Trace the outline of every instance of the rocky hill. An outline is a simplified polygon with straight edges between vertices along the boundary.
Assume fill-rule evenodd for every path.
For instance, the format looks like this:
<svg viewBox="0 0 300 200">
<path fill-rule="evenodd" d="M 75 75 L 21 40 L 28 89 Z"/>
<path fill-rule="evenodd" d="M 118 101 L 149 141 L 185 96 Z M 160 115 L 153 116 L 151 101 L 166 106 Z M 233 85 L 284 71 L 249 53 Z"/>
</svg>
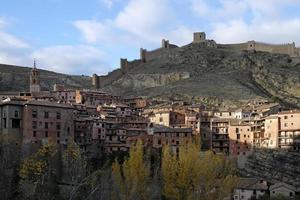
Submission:
<svg viewBox="0 0 300 200">
<path fill-rule="evenodd" d="M 32 68 L 9 65 L 0 64 L 0 92 L 7 91 L 29 91 L 29 86 L 30 72 Z M 65 83 L 66 86 L 70 88 L 87 88 L 91 87 L 91 78 L 87 76 L 75 76 L 57 73 L 49 71 L 43 70 L 39 70 L 40 74 L 40 78 L 41 86 L 42 90 L 52 90 L 54 83 Z"/>
<path fill-rule="evenodd" d="M 117 69 L 105 76 L 100 76 L 100 88 L 105 91 L 118 95 L 127 96 L 144 96 L 165 99 L 177 99 L 191 101 L 201 102 L 215 106 L 230 106 L 258 99 L 267 99 L 280 102 L 288 107 L 300 107 L 300 60 L 296 58 L 292 58 L 287 55 L 266 53 L 268 52 L 244 51 L 238 50 L 221 45 L 217 45 L 214 41 L 206 40 L 205 42 L 199 43 L 192 43 L 182 47 L 172 46 L 172 48 L 160 48 L 152 51 L 151 58 L 143 62 L 140 60 L 135 60 L 126 64 L 125 68 Z M 0 91 L 23 91 L 28 89 L 30 68 L 22 68 L 14 66 L 0 65 Z M 64 81 L 67 86 L 74 88 L 92 88 L 90 77 L 80 76 L 71 76 L 42 70 L 41 75 L 42 89 L 50 89 L 54 83 Z"/>
<path fill-rule="evenodd" d="M 124 70 L 119 69 L 103 78 L 113 77 L 119 71 L 124 72 L 120 76 L 112 78 L 109 84 L 105 85 L 102 89 L 115 94 L 122 95 L 133 95 L 157 97 L 161 98 L 193 100 L 220 105 L 229 105 L 256 99 L 269 99 L 280 102 L 288 106 L 300 106 L 300 63 L 299 59 L 289 57 L 288 55 L 277 54 L 273 54 L 265 52 L 243 51 L 212 45 L 208 42 L 199 43 L 192 43 L 182 47 L 166 49 L 162 49 L 160 54 L 144 63 L 135 61 L 128 63 L 128 68 Z"/>
</svg>

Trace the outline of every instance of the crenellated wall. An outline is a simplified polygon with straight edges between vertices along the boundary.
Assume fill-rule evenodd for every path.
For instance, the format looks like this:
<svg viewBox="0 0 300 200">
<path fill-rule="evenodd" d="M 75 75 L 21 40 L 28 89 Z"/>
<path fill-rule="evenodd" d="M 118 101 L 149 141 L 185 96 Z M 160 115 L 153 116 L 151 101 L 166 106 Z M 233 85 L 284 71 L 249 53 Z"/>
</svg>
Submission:
<svg viewBox="0 0 300 200">
<path fill-rule="evenodd" d="M 246 50 L 251 51 L 251 50 L 267 52 L 281 54 L 286 54 L 292 57 L 300 57 L 299 50 L 300 49 L 295 47 L 295 43 L 279 44 L 270 44 L 259 42 L 253 40 L 245 43 L 231 44 L 218 44 L 218 47 L 221 48 L 226 48 L 236 50 Z"/>
</svg>

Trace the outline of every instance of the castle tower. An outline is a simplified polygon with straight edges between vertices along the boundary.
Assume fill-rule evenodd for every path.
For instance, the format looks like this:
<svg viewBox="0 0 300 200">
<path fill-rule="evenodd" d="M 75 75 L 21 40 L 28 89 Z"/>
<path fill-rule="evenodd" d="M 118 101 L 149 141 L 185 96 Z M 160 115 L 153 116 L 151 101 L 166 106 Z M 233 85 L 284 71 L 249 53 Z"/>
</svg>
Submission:
<svg viewBox="0 0 300 200">
<path fill-rule="evenodd" d="M 140 48 L 140 58 L 142 63 L 145 63 L 146 61 L 146 54 L 147 50 L 142 48 Z"/>
<path fill-rule="evenodd" d="M 128 62 L 126 58 L 124 59 L 125 58 L 121 58 L 120 61 L 120 67 L 124 74 L 125 73 L 128 71 Z"/>
<path fill-rule="evenodd" d="M 206 40 L 206 36 L 205 32 L 195 32 L 193 35 L 194 39 L 193 37 L 193 43 L 197 43 L 202 42 Z"/>
<path fill-rule="evenodd" d="M 93 74 L 92 79 L 92 85 L 96 88 L 94 89 L 99 89 L 100 87 L 99 76 L 97 74 Z"/>
<path fill-rule="evenodd" d="M 30 80 L 30 92 L 40 92 L 41 90 L 40 88 L 39 73 L 36 67 L 36 62 L 34 58 L 34 65 L 32 71 L 31 69 Z"/>
<path fill-rule="evenodd" d="M 169 40 L 167 40 L 163 39 L 162 42 L 162 48 L 168 49 L 170 47 L 169 42 Z"/>
</svg>

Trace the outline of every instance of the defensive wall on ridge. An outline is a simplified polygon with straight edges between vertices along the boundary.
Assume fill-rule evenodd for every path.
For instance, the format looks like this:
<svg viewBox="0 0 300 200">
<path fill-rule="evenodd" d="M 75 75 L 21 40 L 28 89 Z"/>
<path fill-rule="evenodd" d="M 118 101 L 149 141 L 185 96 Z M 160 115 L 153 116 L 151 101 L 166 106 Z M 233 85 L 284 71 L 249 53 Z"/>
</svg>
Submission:
<svg viewBox="0 0 300 200">
<path fill-rule="evenodd" d="M 170 57 L 170 53 L 171 49 L 178 48 L 178 46 L 172 44 L 167 40 L 163 39 L 161 43 L 161 47 L 157 49 L 150 51 L 146 49 L 140 48 L 140 58 L 137 60 L 129 61 L 125 58 L 120 58 L 120 69 L 115 70 L 111 72 L 107 75 L 103 75 L 99 76 L 95 74 L 92 77 L 92 85 L 97 89 L 104 87 L 111 83 L 115 80 L 119 79 L 122 75 L 127 73 L 131 69 L 143 63 L 159 58 L 166 58 Z M 245 50 L 246 51 L 260 51 L 279 54 L 284 54 L 288 55 L 292 57 L 300 58 L 300 48 L 296 48 L 295 43 L 277 44 L 270 44 L 254 41 L 254 40 L 242 43 L 230 44 L 217 44 L 212 40 L 214 44 L 213 47 L 236 50 L 239 51 Z M 195 32 L 193 35 L 193 42 L 194 44 L 207 42 L 206 36 L 205 32 Z"/>
<path fill-rule="evenodd" d="M 221 48 L 227 48 L 235 50 L 260 51 L 279 54 L 284 54 L 288 55 L 292 57 L 300 57 L 300 48 L 296 48 L 295 43 L 279 44 L 270 44 L 259 42 L 253 41 L 249 41 L 245 43 L 231 44 L 218 44 L 218 47 Z"/>
</svg>

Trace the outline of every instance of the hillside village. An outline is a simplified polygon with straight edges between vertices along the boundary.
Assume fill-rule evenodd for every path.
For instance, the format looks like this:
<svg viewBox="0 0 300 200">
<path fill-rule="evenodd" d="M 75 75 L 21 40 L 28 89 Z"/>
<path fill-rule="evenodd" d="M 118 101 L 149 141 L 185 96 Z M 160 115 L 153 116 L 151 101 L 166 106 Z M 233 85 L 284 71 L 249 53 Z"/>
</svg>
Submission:
<svg viewBox="0 0 300 200">
<path fill-rule="evenodd" d="M 199 137 L 202 151 L 211 150 L 215 155 L 224 154 L 236 164 L 239 177 L 231 196 L 234 200 L 257 198 L 266 194 L 273 196 L 279 194 L 291 198 L 299 195 L 300 183 L 300 138 L 300 110 L 294 109 L 287 109 L 278 103 L 265 100 L 252 101 L 235 109 L 211 109 L 202 104 L 189 103 L 182 101 L 164 101 L 152 98 L 133 97 L 127 98 L 110 94 L 99 90 L 102 81 L 95 75 L 92 79 L 94 88 L 76 90 L 67 88 L 62 84 L 55 84 L 52 91 L 42 91 L 40 85 L 42 81 L 39 75 L 35 62 L 30 75 L 30 87 L 28 92 L 10 92 L 0 93 L 0 131 L 3 142 L 12 141 L 21 151 L 21 157 L 26 157 L 36 152 L 39 147 L 48 143 L 53 143 L 62 148 L 66 147 L 70 142 L 75 142 L 87 158 L 98 164 L 104 164 L 103 155 L 126 154 L 137 141 L 142 141 L 144 146 L 152 149 L 161 150 L 165 145 L 169 145 L 174 154 L 179 153 L 180 147 Z M 14 182 L 13 178 L 14 170 L 6 167 L 7 185 L 0 185 L 0 191 L 4 191 Z M 271 159 L 277 156 L 278 160 L 286 159 L 284 166 L 274 166 L 273 170 L 268 168 L 277 161 Z M 153 56 L 145 50 L 141 50 L 141 62 L 145 62 Z M 195 33 L 194 42 L 206 41 L 204 33 Z M 128 64 L 126 60 L 121 60 L 121 67 L 125 72 Z M 174 48 L 168 41 L 163 41 L 163 47 L 168 48 Z M 293 169 L 292 173 L 283 170 L 286 165 Z M 10 197 L 11 193 L 6 193 L 6 198 Z M 1 157 L 6 153 L 2 150 Z M 259 161 L 263 155 L 263 162 Z"/>
</svg>

